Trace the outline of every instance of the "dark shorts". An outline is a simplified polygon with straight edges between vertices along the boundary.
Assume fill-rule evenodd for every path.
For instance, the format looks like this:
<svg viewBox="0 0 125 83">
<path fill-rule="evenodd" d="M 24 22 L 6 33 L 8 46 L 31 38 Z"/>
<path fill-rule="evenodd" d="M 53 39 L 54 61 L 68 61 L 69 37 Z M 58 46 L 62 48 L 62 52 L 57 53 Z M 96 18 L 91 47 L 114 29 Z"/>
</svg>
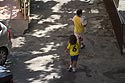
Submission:
<svg viewBox="0 0 125 83">
<path fill-rule="evenodd" d="M 75 61 L 73 60 L 77 61 L 78 60 L 78 56 L 80 55 L 75 55 L 77 56 L 71 56 L 71 61 Z"/>
</svg>

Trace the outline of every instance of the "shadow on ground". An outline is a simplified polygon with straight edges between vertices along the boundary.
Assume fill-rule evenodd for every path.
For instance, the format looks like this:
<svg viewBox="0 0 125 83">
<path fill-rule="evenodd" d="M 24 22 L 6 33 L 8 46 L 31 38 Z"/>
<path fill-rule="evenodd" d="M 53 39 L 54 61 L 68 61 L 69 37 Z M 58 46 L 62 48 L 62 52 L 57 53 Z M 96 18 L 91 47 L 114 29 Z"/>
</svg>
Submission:
<svg viewBox="0 0 125 83">
<path fill-rule="evenodd" d="M 15 83 L 39 83 L 43 82 L 52 83 L 75 83 L 74 81 L 76 78 L 77 72 L 76 74 L 72 73 L 67 73 L 67 70 L 69 58 L 68 56 L 65 56 L 64 49 L 66 48 L 66 44 L 68 39 L 68 35 L 73 34 L 73 29 L 72 18 L 75 14 L 76 9 L 80 9 L 79 8 L 84 10 L 84 15 L 86 15 L 88 20 L 88 25 L 87 27 L 89 32 L 86 33 L 86 36 L 88 42 L 89 40 L 88 46 L 85 50 L 81 51 L 81 52 L 81 56 L 84 51 L 84 55 L 87 56 L 88 57 L 94 54 L 96 55 L 89 58 L 90 59 L 98 56 L 102 57 L 100 56 L 106 57 L 102 54 L 100 54 L 104 52 L 100 52 L 100 48 L 104 48 L 105 49 L 107 45 L 104 45 L 100 46 L 96 44 L 100 41 L 96 42 L 96 40 L 90 38 L 92 37 L 96 39 L 99 40 L 103 39 L 104 36 L 112 37 L 114 36 L 109 24 L 104 21 L 110 21 L 107 19 L 109 19 L 106 13 L 104 13 L 105 11 L 104 7 L 103 2 L 99 1 L 95 1 L 92 5 L 87 2 L 77 0 L 75 1 L 69 1 L 62 4 L 62 3 L 54 1 L 47 1 L 47 2 L 31 0 L 31 15 L 32 19 L 29 25 L 29 27 L 26 31 L 24 36 L 15 38 L 14 40 L 19 40 L 19 44 L 17 41 L 18 46 L 14 45 L 12 49 L 12 53 L 9 61 L 13 63 L 11 64 L 10 62 L 10 68 L 13 73 Z M 85 73 L 87 77 L 92 77 L 90 73 L 94 71 L 89 67 L 85 65 L 78 70 L 78 73 Z M 96 51 L 90 46 L 94 47 L 95 45 L 99 46 Z M 99 52 L 100 53 L 96 54 L 95 53 L 95 52 Z M 84 56 L 80 61 L 85 58 Z M 96 38 L 92 36 L 97 36 Z M 108 56 L 108 57 L 112 57 L 113 56 Z M 60 8 L 59 4 L 61 4 Z M 58 12 L 54 11 L 58 10 Z M 106 17 L 108 18 L 103 18 Z M 111 38 L 107 39 L 108 40 Z M 91 50 L 93 51 L 88 51 Z M 111 55 L 113 54 L 112 52 Z"/>
</svg>

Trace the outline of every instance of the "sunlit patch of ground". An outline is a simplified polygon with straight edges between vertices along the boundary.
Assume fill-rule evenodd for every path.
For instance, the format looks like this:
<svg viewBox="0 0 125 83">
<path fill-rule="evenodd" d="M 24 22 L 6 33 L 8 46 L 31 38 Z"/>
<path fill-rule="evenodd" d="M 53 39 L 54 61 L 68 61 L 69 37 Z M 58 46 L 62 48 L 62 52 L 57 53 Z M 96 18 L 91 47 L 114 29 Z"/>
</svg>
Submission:
<svg viewBox="0 0 125 83">
<path fill-rule="evenodd" d="M 68 25 L 66 24 L 59 24 L 55 25 L 49 25 L 49 27 L 46 27 L 45 30 L 35 30 L 35 33 L 32 34 L 32 36 L 39 37 L 47 37 L 45 36 L 50 37 L 50 35 L 47 35 L 47 33 L 56 29 L 62 28 Z"/>
<path fill-rule="evenodd" d="M 55 69 L 53 68 L 51 67 L 55 64 L 51 65 L 53 64 L 49 65 L 49 67 L 47 67 L 45 66 L 49 63 L 53 63 L 54 59 L 53 61 L 53 58 L 57 58 L 60 57 L 56 55 L 58 54 L 54 54 L 52 55 L 42 56 L 35 58 L 32 59 L 25 62 L 23 62 L 30 65 L 27 65 L 27 68 L 34 71 L 40 71 L 38 70 L 47 71 L 51 71 Z"/>
<path fill-rule="evenodd" d="M 56 47 L 62 46 L 62 43 L 58 43 L 56 44 L 53 42 L 49 42 L 51 43 L 46 43 L 48 44 L 44 47 L 41 45 L 45 45 L 43 44 L 40 45 L 43 47 L 39 50 L 41 51 L 33 51 L 30 53 L 34 54 L 38 54 L 47 53 L 51 51 L 58 50 L 53 48 Z"/>
<path fill-rule="evenodd" d="M 54 54 L 52 55 L 42 56 L 29 60 L 23 63 L 29 64 L 27 65 L 27 69 L 29 69 L 33 71 L 38 71 L 47 72 L 45 74 L 41 74 L 40 77 L 41 79 L 42 77 L 42 80 L 46 80 L 46 81 L 49 80 L 56 78 L 60 78 L 61 76 L 58 74 L 60 70 L 59 70 L 58 66 L 57 68 L 52 67 L 54 66 L 54 58 L 58 58 L 59 56 L 56 55 L 58 54 Z M 28 79 L 30 82 L 31 80 L 34 81 L 31 83 L 36 83 L 38 81 L 38 83 L 41 81 L 41 80 L 37 79 L 37 80 L 32 80 L 33 79 L 31 78 Z M 45 75 L 48 71 L 49 74 Z M 49 64 L 51 65 L 48 65 Z"/>
<path fill-rule="evenodd" d="M 44 22 L 53 22 L 51 23 L 56 22 L 54 21 L 60 19 L 60 17 L 62 16 L 58 15 L 51 15 L 49 18 L 40 20 L 38 23 L 38 24 L 42 24 Z"/>
<path fill-rule="evenodd" d="M 118 9 L 124 11 L 125 11 L 125 0 L 119 0 L 119 4 Z"/>
<path fill-rule="evenodd" d="M 10 40 L 14 43 L 12 43 L 12 48 L 17 47 L 22 47 L 25 43 L 25 38 L 23 37 L 19 37 L 15 39 Z M 14 42 L 15 41 L 17 42 Z"/>
<path fill-rule="evenodd" d="M 19 6 L 18 1 L 13 1 L 15 0 L 6 1 L 4 0 L 0 2 L 0 19 L 13 19 L 17 17 L 17 16 L 20 17 L 21 17 L 22 14 L 19 12 Z M 20 15 L 21 16 L 18 15 L 19 13 Z"/>
<path fill-rule="evenodd" d="M 12 19 L 16 17 L 18 12 L 19 12 L 19 8 L 18 10 L 15 5 L 14 7 L 13 5 L 12 9 L 8 6 L 3 6 L 5 7 L 0 7 L 0 18 L 3 19 L 10 19 L 11 18 Z"/>
</svg>

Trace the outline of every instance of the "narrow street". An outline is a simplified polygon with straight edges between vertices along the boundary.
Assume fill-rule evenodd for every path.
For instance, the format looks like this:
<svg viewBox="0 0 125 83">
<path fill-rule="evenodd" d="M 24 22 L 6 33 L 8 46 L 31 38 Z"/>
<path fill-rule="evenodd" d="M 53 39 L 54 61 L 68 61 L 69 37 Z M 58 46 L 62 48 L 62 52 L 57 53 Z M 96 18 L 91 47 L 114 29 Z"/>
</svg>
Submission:
<svg viewBox="0 0 125 83">
<path fill-rule="evenodd" d="M 23 36 L 12 38 L 12 41 L 13 45 L 11 55 L 8 57 L 7 66 L 12 72 L 14 77 L 14 83 L 125 83 L 125 57 L 120 55 L 120 52 L 118 48 L 117 42 L 115 38 L 111 23 L 110 21 L 104 5 L 103 0 L 48 0 L 31 0 L 31 17 L 32 19 L 28 27 L 30 28 L 27 31 Z M 82 9 L 83 11 L 83 15 L 87 16 L 88 23 L 85 34 L 85 42 L 86 46 L 85 49 L 80 49 L 80 54 L 78 62 L 78 68 L 76 73 L 68 72 L 67 69 L 69 65 L 69 63 L 70 57 L 65 55 L 64 50 L 66 47 L 69 35 L 73 34 L 73 27 L 72 18 L 75 14 L 76 9 Z"/>
</svg>

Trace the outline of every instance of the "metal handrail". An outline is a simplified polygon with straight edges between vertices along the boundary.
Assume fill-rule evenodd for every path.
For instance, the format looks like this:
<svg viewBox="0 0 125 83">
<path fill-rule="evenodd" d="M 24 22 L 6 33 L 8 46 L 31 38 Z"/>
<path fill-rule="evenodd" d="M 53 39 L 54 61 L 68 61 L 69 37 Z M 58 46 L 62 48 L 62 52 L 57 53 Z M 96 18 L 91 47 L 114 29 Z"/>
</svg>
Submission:
<svg viewBox="0 0 125 83">
<path fill-rule="evenodd" d="M 119 10 L 118 12 L 117 7 L 114 0 L 103 0 L 108 13 L 111 20 L 114 31 L 116 36 L 119 47 L 121 54 L 123 54 L 123 29 L 120 16 L 119 15 Z"/>
</svg>

